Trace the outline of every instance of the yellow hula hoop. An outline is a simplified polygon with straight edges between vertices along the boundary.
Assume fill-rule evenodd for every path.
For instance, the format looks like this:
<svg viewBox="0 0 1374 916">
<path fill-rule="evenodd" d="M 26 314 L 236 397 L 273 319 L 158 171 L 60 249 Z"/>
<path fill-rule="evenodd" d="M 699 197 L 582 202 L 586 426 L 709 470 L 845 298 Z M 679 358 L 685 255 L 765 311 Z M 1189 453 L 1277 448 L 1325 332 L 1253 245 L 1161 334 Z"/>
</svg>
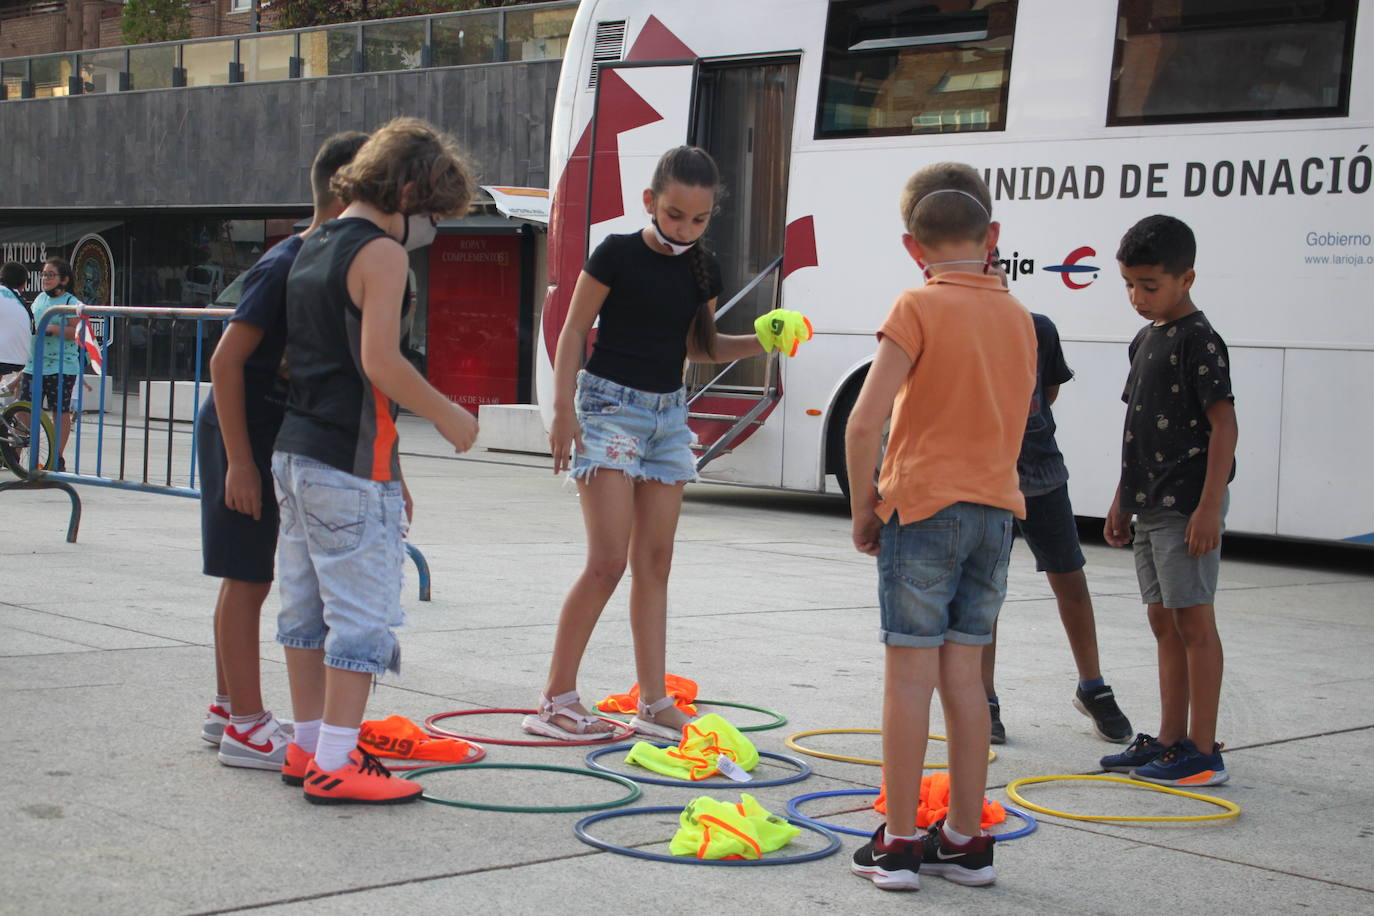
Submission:
<svg viewBox="0 0 1374 916">
<path fill-rule="evenodd" d="M 1241 813 L 1240 806 L 1228 800 L 1213 796 L 1195 793 L 1142 781 L 1115 776 L 1101 775 L 1053 775 L 1017 779 L 1008 784 L 1005 791 L 1009 798 L 1018 805 L 1046 815 L 1073 820 L 1097 822 L 1196 822 L 1233 819 Z M 1222 813 L 1187 816 L 1155 816 L 1081 815 L 1054 810 L 1026 801 L 1017 790 L 1020 786 L 1047 782 L 1072 780 L 1099 781 L 1121 783 L 1132 787 L 1146 789 L 1205 802 L 1225 809 Z"/>
<path fill-rule="evenodd" d="M 819 751 L 801 746 L 796 739 L 819 735 L 838 734 L 882 734 L 882 729 L 864 728 L 842 728 L 838 729 L 821 729 L 798 732 L 785 738 L 785 745 L 796 752 L 814 757 L 856 764 L 882 767 L 883 761 L 879 759 L 856 757 Z M 927 762 L 923 765 L 928 769 L 947 768 L 948 762 Z M 938 741 L 947 741 L 945 736 L 931 733 L 927 738 Z M 996 753 L 989 747 L 988 762 L 996 761 Z"/>
</svg>

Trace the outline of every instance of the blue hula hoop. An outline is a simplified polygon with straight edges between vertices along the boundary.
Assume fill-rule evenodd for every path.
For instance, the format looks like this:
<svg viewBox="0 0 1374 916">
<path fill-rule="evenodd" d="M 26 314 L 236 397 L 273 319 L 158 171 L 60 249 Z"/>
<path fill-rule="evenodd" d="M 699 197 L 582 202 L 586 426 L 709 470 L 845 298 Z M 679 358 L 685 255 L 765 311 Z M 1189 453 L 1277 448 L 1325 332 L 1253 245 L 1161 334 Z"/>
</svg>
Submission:
<svg viewBox="0 0 1374 916">
<path fill-rule="evenodd" d="M 626 778 L 638 783 L 684 788 L 728 786 L 748 790 L 792 784 L 806 779 L 812 771 L 808 764 L 797 758 L 765 751 L 758 751 L 760 757 L 778 760 L 798 767 L 798 772 L 789 776 L 771 780 L 752 780 L 744 783 L 726 779 L 697 781 L 644 776 L 624 771 L 610 769 L 599 762 L 599 757 L 616 752 L 625 752 L 633 748 L 630 743 L 595 749 L 586 755 L 585 762 L 589 769 Z M 653 743 L 658 748 L 675 747 L 675 744 Z"/>
<path fill-rule="evenodd" d="M 808 822 L 834 832 L 866 838 L 871 836 L 872 832 L 835 824 L 802 814 L 799 809 L 802 803 L 821 798 L 847 796 L 868 795 L 877 796 L 880 790 L 864 789 L 854 790 L 833 790 L 802 794 L 787 801 L 786 810 L 790 818 L 798 822 Z M 1021 838 L 1035 832 L 1038 826 L 1037 821 L 1031 814 L 1004 802 L 1003 807 L 1006 813 L 1023 821 L 1023 826 L 1013 831 L 992 835 L 995 841 L 1002 842 Z"/>
<path fill-rule="evenodd" d="M 677 864 L 732 867 L 749 867 L 797 864 L 828 857 L 839 850 L 841 843 L 839 837 L 822 826 L 803 819 L 796 821 L 794 825 L 816 833 L 829 840 L 824 849 L 788 856 L 750 860 L 705 859 L 656 853 L 611 843 L 591 836 L 586 829 L 593 824 L 610 818 L 647 814 L 680 814 L 683 808 L 671 806 L 653 806 L 614 811 L 607 811 L 585 817 L 574 826 L 575 836 L 584 843 L 602 850 L 647 860 Z"/>
</svg>

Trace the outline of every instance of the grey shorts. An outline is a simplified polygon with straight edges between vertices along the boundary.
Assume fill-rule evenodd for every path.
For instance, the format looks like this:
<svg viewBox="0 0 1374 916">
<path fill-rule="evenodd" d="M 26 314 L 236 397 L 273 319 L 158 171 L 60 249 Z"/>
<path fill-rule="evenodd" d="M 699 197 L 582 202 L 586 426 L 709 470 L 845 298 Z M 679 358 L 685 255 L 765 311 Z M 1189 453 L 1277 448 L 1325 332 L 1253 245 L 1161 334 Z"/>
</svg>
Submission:
<svg viewBox="0 0 1374 916">
<path fill-rule="evenodd" d="M 1185 537 L 1189 516 L 1173 509 L 1157 508 L 1138 512 L 1135 521 L 1134 556 L 1142 601 L 1147 604 L 1160 603 L 1167 608 L 1182 608 L 1214 603 L 1220 564 L 1220 547 L 1200 557 L 1193 557 L 1189 553 Z M 1229 500 L 1229 492 L 1223 499 L 1223 527 Z"/>
</svg>

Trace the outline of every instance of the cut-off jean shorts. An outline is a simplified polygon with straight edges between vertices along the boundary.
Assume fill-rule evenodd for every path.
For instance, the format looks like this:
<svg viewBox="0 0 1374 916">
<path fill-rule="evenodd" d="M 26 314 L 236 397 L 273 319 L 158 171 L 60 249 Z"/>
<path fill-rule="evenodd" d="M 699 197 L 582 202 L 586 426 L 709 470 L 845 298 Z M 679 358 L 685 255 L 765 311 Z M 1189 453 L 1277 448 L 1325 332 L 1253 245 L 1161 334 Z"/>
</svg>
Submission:
<svg viewBox="0 0 1374 916">
<path fill-rule="evenodd" d="M 929 518 L 903 525 L 895 514 L 881 530 L 878 562 L 881 621 L 881 641 L 889 645 L 922 648 L 937 647 L 949 642 L 973 646 L 988 645 L 1005 595 L 1013 527 L 1012 514 L 1009 510 L 961 501 L 946 507 Z"/>
<path fill-rule="evenodd" d="M 404 557 L 405 510 L 401 483 L 370 481 L 307 457 L 278 451 L 271 457 L 280 511 L 278 550 L 278 581 L 281 604 L 277 641 L 286 648 L 323 649 L 328 667 L 374 674 L 400 671 L 399 645 L 392 628 L 405 624 L 400 602 Z"/>
<path fill-rule="evenodd" d="M 586 479 L 600 469 L 619 470 L 632 480 L 651 480 L 668 484 L 697 480 L 695 457 L 691 449 L 693 437 L 688 425 L 685 388 L 664 394 L 642 391 L 581 371 L 577 378 L 575 405 L 581 431 L 582 447 L 574 457 L 571 474 L 574 480 Z"/>
</svg>

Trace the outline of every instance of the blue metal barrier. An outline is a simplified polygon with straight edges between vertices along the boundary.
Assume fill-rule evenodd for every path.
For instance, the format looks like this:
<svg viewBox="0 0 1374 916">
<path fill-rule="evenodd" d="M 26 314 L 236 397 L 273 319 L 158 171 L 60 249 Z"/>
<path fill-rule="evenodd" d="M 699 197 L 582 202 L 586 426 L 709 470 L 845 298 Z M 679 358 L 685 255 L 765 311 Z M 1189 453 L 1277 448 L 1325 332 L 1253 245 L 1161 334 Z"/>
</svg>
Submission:
<svg viewBox="0 0 1374 916">
<path fill-rule="evenodd" d="M 73 502 L 66 540 L 75 543 L 81 516 L 81 503 L 72 483 L 199 499 L 195 427 L 203 401 L 201 386 L 206 370 L 207 323 L 212 327 L 214 341 L 234 310 L 226 308 L 184 308 L 57 305 L 46 310 L 38 321 L 32 351 L 34 374 L 31 387 L 20 395 L 37 409 L 41 402 L 44 358 L 50 346 L 56 346 L 58 367 L 65 366 L 69 348 L 76 348 L 79 365 L 71 411 L 62 411 L 67 375 L 56 374 L 58 397 L 53 412 L 56 456 L 64 455 L 63 420 L 70 422 L 75 445 L 71 471 L 39 467 L 39 448 L 28 448 L 28 479 L 0 483 L 0 490 L 61 489 Z M 94 459 L 83 468 L 83 445 L 86 420 L 85 369 L 91 362 L 80 339 L 84 327 L 78 322 L 78 340 L 69 340 L 66 334 L 49 335 L 46 330 L 56 321 L 66 322 L 78 317 L 98 342 L 100 390 L 95 408 Z M 141 390 L 137 395 L 142 435 L 130 440 L 130 390 L 135 380 L 136 350 L 143 350 Z M 406 549 L 418 571 L 420 601 L 430 601 L 430 572 L 422 552 L 407 542 Z M 178 382 L 192 384 L 190 420 L 178 426 L 176 402 Z M 113 469 L 115 455 L 106 456 L 110 420 L 117 419 L 118 467 Z M 155 446 L 166 448 L 165 471 L 149 477 Z M 178 448 L 177 436 L 190 437 L 189 456 L 183 469 L 175 466 L 177 456 L 188 454 L 184 445 Z M 166 379 L 155 378 L 155 355 L 164 363 Z M 167 384 L 166 402 L 154 398 L 155 385 Z M 114 352 L 119 377 L 111 373 L 111 339 L 118 341 Z M 141 473 L 129 474 L 131 461 L 141 458 Z M 165 405 L 165 428 L 152 422 Z M 119 397 L 106 399 L 113 380 L 117 383 Z M 161 338 L 165 338 L 165 353 L 159 352 Z M 101 323 L 92 329 L 91 318 Z M 178 339 L 179 322 L 184 337 Z"/>
</svg>

